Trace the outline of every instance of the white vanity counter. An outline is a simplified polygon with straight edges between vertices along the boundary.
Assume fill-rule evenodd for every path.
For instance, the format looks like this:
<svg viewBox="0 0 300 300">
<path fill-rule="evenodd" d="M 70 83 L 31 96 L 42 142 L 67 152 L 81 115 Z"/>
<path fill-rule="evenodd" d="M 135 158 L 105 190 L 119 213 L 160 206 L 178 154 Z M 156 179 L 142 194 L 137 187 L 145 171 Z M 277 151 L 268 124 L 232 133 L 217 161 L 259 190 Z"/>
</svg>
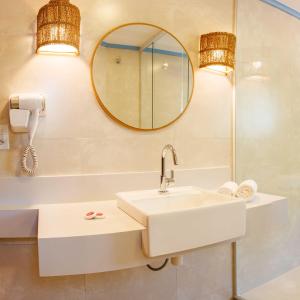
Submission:
<svg viewBox="0 0 300 300">
<path fill-rule="evenodd" d="M 130 268 L 145 265 L 157 260 L 160 261 L 163 257 L 152 259 L 148 258 L 143 254 L 142 247 L 141 234 L 145 227 L 127 215 L 117 207 L 117 201 L 114 200 L 110 201 L 101 201 L 76 203 L 39 205 L 38 237 L 40 269 L 40 276 L 50 276 L 93 273 Z M 282 197 L 258 193 L 253 201 L 247 204 L 247 211 L 251 211 L 255 208 L 263 207 L 270 208 L 268 211 L 284 214 L 283 207 L 287 208 L 286 200 Z M 88 211 L 102 211 L 106 217 L 105 219 L 86 220 L 84 217 Z"/>
<path fill-rule="evenodd" d="M 0 210 L 0 231 L 5 237 L 9 237 L 9 233 L 15 236 L 23 235 L 23 237 L 38 237 L 40 276 L 53 276 L 77 274 L 83 274 L 123 269 L 141 266 L 160 260 L 165 257 L 150 259 L 143 255 L 141 236 L 145 227 L 130 217 L 118 208 L 116 199 L 109 201 L 99 201 L 57 204 L 46 204 L 18 209 L 10 209 Z M 258 193 L 254 201 L 247 204 L 247 213 L 252 215 L 263 211 L 264 219 L 274 220 L 273 216 L 276 216 L 276 224 L 284 222 L 287 217 L 287 200 L 282 197 Z M 102 211 L 105 215 L 106 219 L 85 220 L 84 215 L 90 211 Z"/>
<path fill-rule="evenodd" d="M 119 191 L 143 189 L 150 189 L 157 186 L 158 172 L 149 172 L 147 173 L 131 173 L 60 177 L 16 178 L 0 179 L 0 238 L 38 238 L 39 246 L 40 272 L 41 276 L 50 276 L 89 273 L 129 268 L 148 264 L 156 261 L 161 262 L 162 257 L 151 259 L 144 256 L 141 245 L 142 232 L 145 228 L 139 223 L 117 208 L 117 202 L 114 195 Z M 217 168 L 186 170 L 179 170 L 176 174 L 176 186 L 192 185 L 199 186 L 205 189 L 213 189 L 229 179 L 230 174 L 229 168 Z M 247 204 L 247 217 L 254 214 L 266 216 L 270 219 L 275 215 L 277 223 L 281 219 L 287 218 L 287 200 L 283 197 L 258 193 L 253 201 Z M 84 215 L 89 211 L 102 211 L 107 218 L 89 221 L 85 220 Z"/>
</svg>

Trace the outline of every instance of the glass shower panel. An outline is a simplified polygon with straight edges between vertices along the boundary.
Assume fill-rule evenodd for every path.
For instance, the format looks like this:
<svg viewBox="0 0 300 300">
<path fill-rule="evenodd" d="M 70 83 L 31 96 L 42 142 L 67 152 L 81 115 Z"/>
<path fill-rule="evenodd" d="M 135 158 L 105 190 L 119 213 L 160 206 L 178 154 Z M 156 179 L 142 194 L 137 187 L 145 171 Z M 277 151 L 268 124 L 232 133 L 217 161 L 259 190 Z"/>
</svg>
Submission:
<svg viewBox="0 0 300 300">
<path fill-rule="evenodd" d="M 245 0 L 238 1 L 237 22 L 237 42 L 236 87 L 236 177 L 239 182 L 248 178 L 253 178 L 258 182 L 259 190 L 268 193 L 286 196 L 289 201 L 290 218 L 288 227 L 274 230 L 270 227 L 268 234 L 268 240 L 263 241 L 259 240 L 259 234 L 246 242 L 240 241 L 238 264 L 243 267 L 238 274 L 240 290 L 243 292 L 275 277 L 293 267 L 300 265 L 300 116 L 300 21 L 293 17 L 260 1 Z"/>
</svg>

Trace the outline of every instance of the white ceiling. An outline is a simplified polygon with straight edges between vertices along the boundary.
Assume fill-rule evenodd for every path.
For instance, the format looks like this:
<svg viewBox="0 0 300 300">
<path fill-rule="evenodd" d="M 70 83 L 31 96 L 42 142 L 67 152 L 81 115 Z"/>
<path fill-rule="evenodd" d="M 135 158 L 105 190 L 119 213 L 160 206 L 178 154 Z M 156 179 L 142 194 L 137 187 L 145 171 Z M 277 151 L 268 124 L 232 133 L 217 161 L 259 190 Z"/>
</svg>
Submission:
<svg viewBox="0 0 300 300">
<path fill-rule="evenodd" d="M 160 32 L 161 31 L 157 28 L 152 26 L 142 25 L 129 25 L 131 26 L 122 27 L 114 31 L 105 38 L 105 42 L 116 44 L 128 45 L 135 46 L 143 46 L 145 43 L 147 41 Z"/>
<path fill-rule="evenodd" d="M 180 43 L 178 43 L 178 41 L 170 35 L 166 33 L 165 35 L 164 35 L 156 41 L 155 46 L 157 48 L 163 50 L 173 51 L 178 52 L 182 52 L 183 50 L 183 49 Z"/>
<path fill-rule="evenodd" d="M 160 35 L 161 30 L 155 27 L 146 25 L 129 25 L 131 26 L 122 27 L 114 31 L 106 37 L 104 41 L 108 43 L 117 44 L 136 46 L 140 47 L 144 46 L 155 37 L 158 36 L 155 40 L 155 47 L 162 50 L 176 51 L 181 52 L 182 50 L 182 46 L 177 40 L 167 33 Z"/>
</svg>

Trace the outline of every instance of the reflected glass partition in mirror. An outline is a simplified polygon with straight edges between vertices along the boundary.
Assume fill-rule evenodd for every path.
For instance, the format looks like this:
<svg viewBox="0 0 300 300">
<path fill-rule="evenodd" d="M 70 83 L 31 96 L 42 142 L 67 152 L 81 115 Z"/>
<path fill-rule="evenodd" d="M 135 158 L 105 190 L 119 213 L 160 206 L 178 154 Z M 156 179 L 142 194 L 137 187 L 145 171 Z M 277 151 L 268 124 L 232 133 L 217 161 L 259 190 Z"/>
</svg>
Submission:
<svg viewBox="0 0 300 300">
<path fill-rule="evenodd" d="M 91 69 L 92 81 L 97 98 L 101 106 L 108 115 L 127 127 L 143 130 L 152 130 L 161 128 L 171 124 L 183 114 L 191 99 L 194 83 L 193 67 L 188 54 L 184 47 L 173 35 L 159 27 L 152 25 L 140 23 L 123 25 L 107 33 L 99 42 L 94 52 Z"/>
</svg>

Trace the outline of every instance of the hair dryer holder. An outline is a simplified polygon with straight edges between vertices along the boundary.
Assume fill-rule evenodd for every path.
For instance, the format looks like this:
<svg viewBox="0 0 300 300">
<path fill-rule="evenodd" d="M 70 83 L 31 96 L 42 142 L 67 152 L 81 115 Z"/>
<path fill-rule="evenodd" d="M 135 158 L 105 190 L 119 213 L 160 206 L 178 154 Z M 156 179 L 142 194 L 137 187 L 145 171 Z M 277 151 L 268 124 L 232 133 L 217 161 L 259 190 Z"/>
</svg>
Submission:
<svg viewBox="0 0 300 300">
<path fill-rule="evenodd" d="M 10 96 L 9 101 L 9 111 L 10 123 L 12 131 L 16 133 L 24 133 L 30 131 L 31 119 L 32 115 L 38 111 L 40 117 L 46 116 L 46 110 L 45 99 L 42 95 L 38 94 L 15 94 Z"/>
</svg>

